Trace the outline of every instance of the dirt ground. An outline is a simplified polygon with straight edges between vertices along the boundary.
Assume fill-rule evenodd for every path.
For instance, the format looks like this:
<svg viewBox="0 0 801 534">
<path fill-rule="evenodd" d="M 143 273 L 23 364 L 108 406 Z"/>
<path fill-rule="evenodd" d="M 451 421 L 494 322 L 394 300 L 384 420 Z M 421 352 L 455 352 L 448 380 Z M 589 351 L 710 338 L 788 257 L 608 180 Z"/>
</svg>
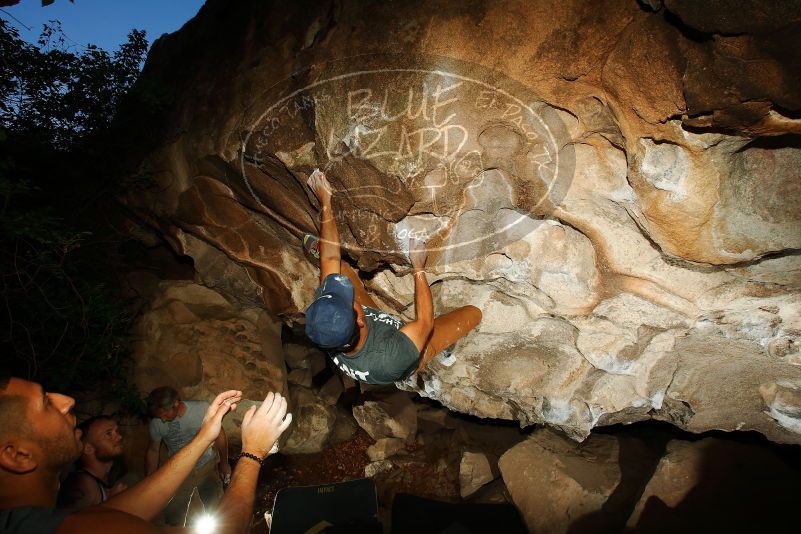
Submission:
<svg viewBox="0 0 801 534">
<path fill-rule="evenodd" d="M 417 440 L 389 459 L 392 463 L 392 469 L 374 476 L 378 494 L 379 517 L 388 533 L 389 514 L 395 494 L 402 493 L 454 503 L 463 502 L 459 492 L 459 466 L 464 450 L 479 450 L 498 455 L 525 437 L 525 432 L 513 426 L 500 427 L 450 416 L 448 427 L 435 425 L 419 428 Z M 364 478 L 366 466 L 370 463 L 366 449 L 376 442 L 362 429 L 356 425 L 350 436 L 336 441 L 322 452 L 305 455 L 275 455 L 268 458 L 261 473 L 254 510 L 254 533 L 270 532 L 263 519 L 264 513 L 272 510 L 276 495 L 281 489 L 289 487 L 328 484 Z M 508 495 L 502 494 L 501 485 L 491 485 L 489 490 L 478 494 L 470 501 L 491 502 L 506 502 Z"/>
</svg>

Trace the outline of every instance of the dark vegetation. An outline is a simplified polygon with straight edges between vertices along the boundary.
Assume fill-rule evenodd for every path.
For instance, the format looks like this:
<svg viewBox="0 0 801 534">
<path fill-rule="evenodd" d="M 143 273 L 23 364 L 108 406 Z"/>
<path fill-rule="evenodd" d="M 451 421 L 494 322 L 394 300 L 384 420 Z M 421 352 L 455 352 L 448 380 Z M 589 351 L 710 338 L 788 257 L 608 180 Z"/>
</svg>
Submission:
<svg viewBox="0 0 801 534">
<path fill-rule="evenodd" d="M 54 390 L 92 397 L 114 396 L 133 408 L 140 398 L 126 380 L 130 345 L 128 334 L 132 317 L 120 290 L 120 272 L 124 274 L 126 235 L 119 231 L 121 207 L 116 199 L 122 191 L 147 185 L 147 175 L 132 172 L 132 149 L 147 134 L 148 116 L 158 113 L 165 103 L 152 88 L 136 83 L 147 47 L 144 31 L 133 30 L 117 51 L 111 53 L 93 46 L 76 47 L 66 39 L 57 22 L 46 25 L 36 46 L 20 39 L 16 29 L 0 19 L 0 309 L 0 348 L 3 366 L 16 375 L 39 381 Z"/>
</svg>

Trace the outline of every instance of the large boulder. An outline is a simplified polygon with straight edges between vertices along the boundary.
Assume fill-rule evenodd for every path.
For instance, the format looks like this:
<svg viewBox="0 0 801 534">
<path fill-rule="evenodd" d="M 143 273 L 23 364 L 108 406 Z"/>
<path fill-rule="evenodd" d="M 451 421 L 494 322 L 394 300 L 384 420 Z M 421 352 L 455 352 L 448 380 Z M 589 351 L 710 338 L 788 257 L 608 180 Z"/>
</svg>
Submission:
<svg viewBox="0 0 801 534">
<path fill-rule="evenodd" d="M 248 309 L 263 308 L 289 322 L 301 323 L 319 276 L 300 248 L 299 235 L 316 230 L 318 202 L 304 184 L 315 166 L 326 170 L 335 189 L 334 206 L 346 256 L 359 268 L 372 295 L 386 310 L 412 318 L 414 287 L 405 249 L 409 237 L 425 239 L 431 251 L 427 268 L 438 315 L 468 303 L 483 309 L 482 325 L 456 345 L 453 366 L 435 362 L 400 386 L 432 398 L 451 409 L 479 416 L 550 425 L 581 441 L 595 426 L 649 419 L 663 419 L 688 430 L 755 430 L 778 442 L 801 443 L 792 390 L 801 378 L 797 349 L 801 332 L 801 190 L 798 178 L 801 127 L 799 3 L 717 0 L 702 8 L 682 0 L 613 2 L 601 9 L 587 2 L 438 2 L 436 10 L 421 0 L 398 3 L 358 1 L 337 4 L 210 0 L 180 32 L 157 39 L 145 64 L 142 85 L 170 96 L 142 165 L 154 171 L 152 188 L 131 189 L 124 198 L 140 236 L 153 232 L 195 263 L 196 280 Z M 201 380 L 197 355 L 173 356 L 181 384 Z M 297 372 L 292 380 L 308 385 L 308 373 Z M 270 380 L 250 386 L 262 393 Z"/>
<path fill-rule="evenodd" d="M 287 393 L 286 372 L 280 337 L 281 325 L 261 307 L 244 305 L 228 299 L 213 289 L 187 281 L 166 281 L 159 284 L 150 302 L 135 325 L 133 378 L 138 388 L 146 393 L 159 386 L 170 386 L 176 388 L 183 399 L 211 400 L 220 392 L 230 389 L 240 389 L 243 393 L 243 400 L 236 413 L 226 418 L 225 428 L 234 447 L 239 444 L 239 426 L 236 422 L 251 404 L 263 400 L 269 392 Z"/>
<path fill-rule="evenodd" d="M 600 510 L 620 481 L 621 473 L 618 463 L 619 447 L 616 437 L 603 435 L 595 436 L 582 448 L 567 439 L 550 431 L 541 431 L 507 451 L 500 459 L 499 466 L 505 484 L 530 531 L 555 533 L 567 532 L 572 523 L 579 518 Z"/>
<path fill-rule="evenodd" d="M 681 441 L 673 441 L 668 443 L 665 456 L 661 459 L 627 523 L 628 527 L 635 527 L 640 519 L 644 509 L 649 501 L 654 497 L 658 499 L 669 508 L 675 508 L 682 502 L 699 482 L 704 475 L 702 467 L 707 446 L 715 439 L 708 437 L 705 441 L 696 443 Z"/>
<path fill-rule="evenodd" d="M 801 469 L 785 451 L 770 448 L 761 443 L 746 443 L 710 437 L 693 442 L 675 440 L 668 443 L 666 453 L 659 462 L 651 479 L 645 487 L 626 525 L 636 531 L 652 532 L 703 531 L 714 530 L 737 531 L 758 526 L 769 531 L 783 531 L 798 522 L 794 497 L 801 488 Z"/>
</svg>

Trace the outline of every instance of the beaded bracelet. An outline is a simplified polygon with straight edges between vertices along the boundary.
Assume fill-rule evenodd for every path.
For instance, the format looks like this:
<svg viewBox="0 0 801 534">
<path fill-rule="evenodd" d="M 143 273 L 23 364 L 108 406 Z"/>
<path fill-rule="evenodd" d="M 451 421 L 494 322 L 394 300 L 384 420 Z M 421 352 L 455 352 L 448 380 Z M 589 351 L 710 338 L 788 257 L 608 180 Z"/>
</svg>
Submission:
<svg viewBox="0 0 801 534">
<path fill-rule="evenodd" d="M 257 456 L 253 454 L 246 452 L 242 451 L 237 457 L 237 461 L 242 458 L 248 458 L 253 460 L 257 462 L 262 466 L 264 465 L 264 459 Z"/>
</svg>

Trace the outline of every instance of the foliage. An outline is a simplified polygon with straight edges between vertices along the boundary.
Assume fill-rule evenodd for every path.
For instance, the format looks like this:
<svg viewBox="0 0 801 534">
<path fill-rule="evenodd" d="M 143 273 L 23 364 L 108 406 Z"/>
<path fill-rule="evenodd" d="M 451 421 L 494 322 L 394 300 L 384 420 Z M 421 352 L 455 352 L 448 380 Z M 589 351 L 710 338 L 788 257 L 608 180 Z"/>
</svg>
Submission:
<svg viewBox="0 0 801 534">
<path fill-rule="evenodd" d="M 131 140 L 115 122 L 138 76 L 147 46 L 144 31 L 133 30 L 119 50 L 111 54 L 92 45 L 76 52 L 68 47 L 57 22 L 45 27 L 37 46 L 21 41 L 16 30 L 0 20 L 0 240 L 0 277 L 3 319 L 0 323 L 0 347 L 11 372 L 39 381 L 58 391 L 110 394 L 120 398 L 136 398 L 126 380 L 130 345 L 130 315 L 118 289 L 122 260 L 118 252 L 123 236 L 114 231 L 115 216 L 120 212 L 114 199 L 127 184 L 120 181 L 119 144 Z"/>
<path fill-rule="evenodd" d="M 70 51 L 57 21 L 45 26 L 36 47 L 18 39 L 13 29 L 6 28 L 0 42 L 0 53 L 5 59 L 0 120 L 15 130 L 41 133 L 46 137 L 40 141 L 52 143 L 55 148 L 68 149 L 88 134 L 108 127 L 121 100 L 138 76 L 139 68 L 147 45 L 143 31 L 133 30 L 127 42 L 112 54 L 91 45 L 79 53 Z"/>
</svg>

